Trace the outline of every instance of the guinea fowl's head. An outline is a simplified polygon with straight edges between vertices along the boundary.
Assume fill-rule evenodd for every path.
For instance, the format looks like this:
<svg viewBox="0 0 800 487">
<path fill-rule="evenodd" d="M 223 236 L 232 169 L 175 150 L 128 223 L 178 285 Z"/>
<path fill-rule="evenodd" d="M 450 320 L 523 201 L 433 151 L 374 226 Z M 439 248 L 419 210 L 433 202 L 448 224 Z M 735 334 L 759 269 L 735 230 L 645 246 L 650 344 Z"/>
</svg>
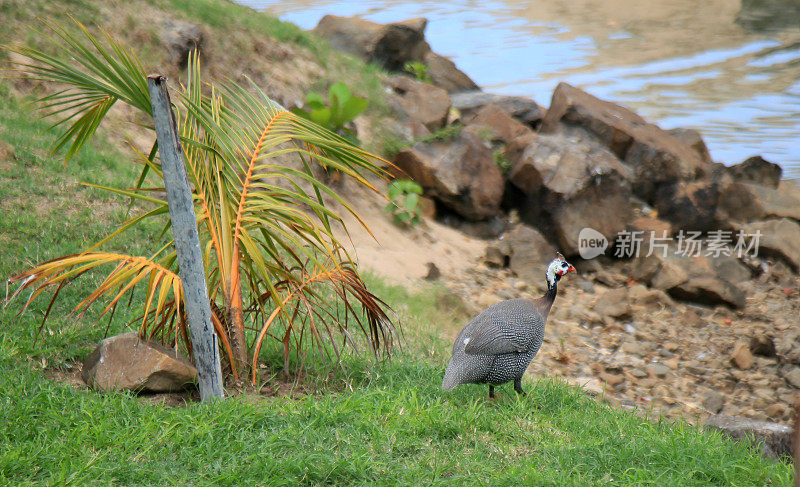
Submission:
<svg viewBox="0 0 800 487">
<path fill-rule="evenodd" d="M 572 265 L 568 263 L 562 255 L 558 254 L 556 258 L 549 264 L 546 273 L 546 277 L 549 289 L 550 288 L 554 287 L 559 280 L 565 275 L 570 272 L 576 272 L 576 269 Z"/>
</svg>

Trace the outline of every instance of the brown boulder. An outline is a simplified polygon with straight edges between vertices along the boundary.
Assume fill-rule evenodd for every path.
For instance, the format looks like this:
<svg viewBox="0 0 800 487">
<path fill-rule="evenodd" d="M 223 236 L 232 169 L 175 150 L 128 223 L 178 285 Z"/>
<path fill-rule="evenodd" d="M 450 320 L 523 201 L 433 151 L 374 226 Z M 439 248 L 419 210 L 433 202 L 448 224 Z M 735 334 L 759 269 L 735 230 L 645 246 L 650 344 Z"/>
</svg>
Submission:
<svg viewBox="0 0 800 487">
<path fill-rule="evenodd" d="M 134 391 L 165 392 L 181 390 L 196 382 L 197 372 L 190 362 L 175 351 L 153 342 L 149 343 L 139 337 L 136 332 L 130 332 L 104 339 L 100 344 L 87 358 L 83 364 L 82 378 L 90 388 L 111 391 L 129 390 Z"/>
<path fill-rule="evenodd" d="M 694 129 L 676 128 L 668 130 L 666 131 L 671 135 L 675 137 L 682 142 L 693 149 L 705 163 L 711 163 L 712 161 L 710 154 L 706 145 L 702 138 L 700 132 Z"/>
<path fill-rule="evenodd" d="M 628 288 L 628 296 L 631 302 L 637 305 L 648 307 L 664 305 L 670 307 L 674 306 L 674 301 L 665 293 L 661 290 L 657 289 L 649 289 L 645 286 L 641 284 L 636 284 Z"/>
<path fill-rule="evenodd" d="M 753 366 L 755 360 L 753 355 L 750 350 L 748 343 L 744 342 L 737 342 L 731 355 L 731 363 L 741 370 L 746 370 Z"/>
<path fill-rule="evenodd" d="M 728 227 L 727 222 L 718 222 L 717 206 L 720 192 L 719 183 L 705 180 L 691 182 L 681 181 L 663 185 L 655 192 L 654 205 L 660 218 L 669 222 L 676 228 L 684 230 L 697 230 L 704 231 Z"/>
<path fill-rule="evenodd" d="M 755 222 L 746 225 L 741 229 L 745 234 L 754 235 L 760 232 L 758 240 L 758 254 L 777 257 L 785 261 L 796 271 L 800 270 L 800 224 L 790 219 L 779 219 Z"/>
<path fill-rule="evenodd" d="M 737 279 L 750 275 L 749 270 L 734 257 L 722 255 L 713 258 L 705 255 L 689 256 L 677 251 L 676 245 L 670 243 L 665 254 L 662 248 L 656 247 L 651 255 L 647 255 L 644 249 L 650 250 L 647 244 L 642 244 L 642 255 L 636 260 L 632 275 L 634 279 L 650 284 L 652 287 L 666 291 L 673 298 L 706 304 L 724 304 L 741 309 L 745 304 L 744 293 L 734 284 L 740 280 L 730 281 L 725 278 Z"/>
<path fill-rule="evenodd" d="M 473 80 L 457 67 L 453 61 L 432 51 L 428 51 L 423 57 L 422 62 L 428 67 L 427 74 L 434 85 L 444 89 L 450 93 L 480 89 Z"/>
<path fill-rule="evenodd" d="M 753 275 L 752 271 L 737 258 L 736 253 L 732 250 L 731 255 L 720 254 L 720 255 L 712 258 L 711 256 L 706 257 L 710 264 L 716 276 L 725 281 L 735 284 L 751 279 Z M 735 245 L 735 234 L 731 233 L 733 240 L 732 245 Z"/>
<path fill-rule="evenodd" d="M 665 236 L 670 236 L 672 233 L 672 227 L 670 223 L 658 218 L 656 218 L 644 215 L 639 215 L 629 222 L 627 229 L 633 232 L 643 232 L 642 235 L 648 239 L 652 236 L 659 238 Z"/>
<path fill-rule="evenodd" d="M 800 195 L 793 194 L 790 187 L 782 185 L 778 189 L 774 189 L 756 184 L 735 182 L 721 189 L 719 194 L 717 219 L 721 221 L 747 222 L 755 220 L 763 220 L 773 218 L 789 218 L 800 221 Z"/>
<path fill-rule="evenodd" d="M 755 156 L 749 158 L 741 163 L 728 168 L 728 172 L 732 175 L 735 180 L 742 182 L 756 184 L 774 189 L 778 187 L 782 174 L 782 170 L 780 166 L 765 160 L 760 156 Z"/>
<path fill-rule="evenodd" d="M 586 142 L 562 135 L 544 135 L 530 133 L 514 139 L 507 149 L 507 155 L 512 164 L 508 180 L 526 194 L 536 193 L 543 188 L 564 198 L 571 198 L 595 182 L 599 178 L 610 178 L 618 182 L 623 193 L 630 193 L 626 182 L 630 176 L 630 170 L 608 151 Z"/>
<path fill-rule="evenodd" d="M 618 319 L 630 315 L 630 308 L 629 297 L 627 288 L 622 287 L 609 290 L 600 296 L 594 307 L 594 311 L 604 316 Z"/>
<path fill-rule="evenodd" d="M 472 116 L 464 120 L 465 125 L 475 126 L 480 128 L 487 132 L 486 135 L 492 142 L 498 142 L 507 144 L 518 137 L 532 132 L 530 128 L 510 116 L 497 105 L 491 104 L 484 107 Z"/>
<path fill-rule="evenodd" d="M 162 28 L 160 32 L 161 40 L 165 44 L 167 51 L 167 58 L 170 63 L 182 69 L 187 67 L 188 57 L 191 52 L 196 50 L 203 54 L 203 46 L 205 42 L 205 34 L 201 27 L 197 24 L 185 21 L 172 19 L 167 19 L 162 22 Z"/>
<path fill-rule="evenodd" d="M 771 457 L 786 456 L 791 456 L 791 438 L 792 428 L 781 424 L 759 421 L 739 417 L 720 415 L 708 417 L 706 427 L 719 431 L 737 440 L 758 444 L 763 455 Z"/>
<path fill-rule="evenodd" d="M 561 82 L 553 93 L 551 104 L 541 126 L 541 133 L 556 133 L 566 129 L 577 127 L 588 132 L 634 171 L 635 193 L 649 200 L 655 187 L 661 183 L 679 180 L 692 180 L 709 173 L 709 167 L 693 149 L 674 136 L 647 121 L 632 111 L 610 102 L 604 101 L 568 84 Z"/>
<path fill-rule="evenodd" d="M 459 110 L 463 117 L 468 117 L 476 113 L 487 105 L 494 104 L 504 111 L 509 115 L 527 125 L 534 127 L 538 126 L 541 122 L 543 115 L 543 110 L 536 102 L 529 98 L 517 96 L 510 96 L 488 93 L 480 91 L 466 91 L 468 92 L 453 93 L 451 96 L 453 107 Z"/>
<path fill-rule="evenodd" d="M 524 282 L 538 288 L 545 285 L 545 273 L 547 266 L 556 254 L 556 250 L 552 246 L 539 231 L 525 224 L 517 224 L 492 244 L 487 247 L 484 261 L 489 267 L 509 268 Z"/>
<path fill-rule="evenodd" d="M 546 267 L 555 256 L 555 250 L 540 232 L 528 225 L 520 224 L 507 233 L 503 239 L 504 244 L 508 246 L 510 259 L 509 264 L 510 269 L 519 277 L 532 285 L 537 286 L 544 282 Z"/>
<path fill-rule="evenodd" d="M 628 187 L 613 178 L 597 177 L 585 188 L 571 199 L 562 201 L 557 199 L 544 203 L 547 207 L 554 208 L 551 212 L 552 223 L 557 241 L 561 249 L 566 255 L 573 256 L 579 254 L 579 236 L 582 229 L 591 228 L 602 234 L 610 241 L 626 228 L 627 224 L 633 217 L 636 205 L 626 193 Z"/>
<path fill-rule="evenodd" d="M 717 304 L 725 304 L 734 308 L 744 308 L 745 304 L 745 297 L 742 291 L 733 284 L 713 276 L 709 275 L 710 276 L 690 277 L 686 282 L 679 284 L 668 291 L 670 295 L 677 299 L 712 305 Z"/>
<path fill-rule="evenodd" d="M 599 232 L 608 240 L 613 240 L 618 232 L 622 231 L 633 218 L 636 205 L 632 198 L 628 177 L 631 171 L 608 151 L 591 143 L 560 134 L 556 135 L 527 134 L 513 140 L 507 148 L 506 154 L 512 164 L 508 177 L 510 183 L 530 198 L 526 199 L 526 205 L 536 205 L 548 212 L 556 240 L 563 251 L 570 256 L 578 254 L 579 234 L 582 229 L 591 228 Z M 530 213 L 523 208 L 522 214 Z"/>
<path fill-rule="evenodd" d="M 420 61 L 426 52 L 431 50 L 424 38 L 424 30 L 428 21 L 422 18 L 387 24 L 380 24 L 356 17 L 340 17 L 326 14 L 312 31 L 329 41 L 332 47 L 349 52 L 369 62 L 375 62 L 390 71 L 402 71 L 408 61 Z"/>
<path fill-rule="evenodd" d="M 422 124 L 427 130 L 434 131 L 442 127 L 446 124 L 448 113 L 450 109 L 450 100 L 446 91 L 440 88 L 402 76 L 390 78 L 389 84 L 394 96 L 389 96 L 389 102 L 394 105 L 396 109 L 406 116 L 411 123 L 416 122 Z"/>
<path fill-rule="evenodd" d="M 503 195 L 504 183 L 500 170 L 494 162 L 492 152 L 473 128 L 467 127 L 451 142 L 420 142 L 398 153 L 393 163 L 421 185 L 427 194 L 433 197 L 465 218 L 474 221 L 483 220 L 496 215 Z"/>
<path fill-rule="evenodd" d="M 433 84 L 450 92 L 479 89 L 477 85 L 450 60 L 432 51 L 424 36 L 427 20 L 422 17 L 388 24 L 380 24 L 356 17 L 340 17 L 332 15 L 325 15 L 314 29 L 315 33 L 328 40 L 332 47 L 349 52 L 368 62 L 375 62 L 390 71 L 403 72 L 407 62 L 423 62 L 428 68 L 427 73 Z"/>
</svg>

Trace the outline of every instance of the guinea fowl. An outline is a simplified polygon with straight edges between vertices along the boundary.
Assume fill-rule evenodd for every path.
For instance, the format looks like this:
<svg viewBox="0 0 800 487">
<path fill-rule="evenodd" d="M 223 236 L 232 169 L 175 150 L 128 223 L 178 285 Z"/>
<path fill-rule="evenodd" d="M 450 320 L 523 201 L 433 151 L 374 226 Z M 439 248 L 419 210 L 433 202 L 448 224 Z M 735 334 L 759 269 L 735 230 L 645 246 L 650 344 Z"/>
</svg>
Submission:
<svg viewBox="0 0 800 487">
<path fill-rule="evenodd" d="M 560 254 L 548 266 L 546 271 L 547 291 L 540 299 L 511 299 L 494 304 L 472 319 L 459 333 L 454 343 L 451 360 L 448 364 L 441 388 L 448 391 L 463 383 L 489 384 L 489 397 L 494 399 L 494 386 L 514 380 L 514 390 L 524 396 L 521 379 L 529 364 L 540 348 L 543 340 L 545 324 L 551 307 L 556 297 L 558 281 L 569 272 L 576 271 Z"/>
</svg>

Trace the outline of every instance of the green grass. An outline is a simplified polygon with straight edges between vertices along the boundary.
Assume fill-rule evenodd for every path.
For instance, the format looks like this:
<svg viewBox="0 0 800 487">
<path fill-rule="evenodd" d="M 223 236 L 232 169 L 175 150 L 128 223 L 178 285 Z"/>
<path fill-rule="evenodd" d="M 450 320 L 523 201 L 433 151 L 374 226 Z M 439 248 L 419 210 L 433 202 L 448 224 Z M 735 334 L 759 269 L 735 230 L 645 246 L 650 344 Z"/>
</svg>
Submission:
<svg viewBox="0 0 800 487">
<path fill-rule="evenodd" d="M 354 391 L 293 400 L 282 398 L 255 403 L 238 397 L 210 405 L 194 404 L 181 409 L 150 405 L 124 394 L 97 394 L 78 391 L 49 382 L 23 367 L 13 367 L 0 380 L 2 413 L 0 479 L 9 483 L 136 484 L 184 485 L 188 484 L 265 485 L 331 484 L 336 485 L 402 484 L 407 485 L 586 485 L 612 483 L 630 485 L 786 485 L 790 479 L 785 465 L 767 463 L 742 448 L 688 426 L 650 422 L 600 406 L 574 390 L 550 380 L 533 383 L 529 397 L 518 400 L 509 389 L 496 404 L 486 401 L 484 388 L 465 388 L 453 394 L 443 394 L 437 386 L 440 369 L 426 362 L 411 359 L 371 368 L 370 373 L 353 382 Z"/>
<path fill-rule="evenodd" d="M 368 278 L 375 291 L 394 307 L 405 328 L 405 344 L 392 361 L 378 363 L 360 356 L 349 356 L 340 367 L 314 366 L 305 381 L 315 393 L 301 398 L 237 396 L 214 404 L 193 404 L 179 408 L 155 404 L 124 393 L 92 393 L 49 380 L 40 368 L 57 369 L 84 358 L 104 333 L 106 324 L 91 314 L 80 324 L 66 314 L 101 276 L 90 276 L 65 289 L 37 343 L 33 338 L 49 299 L 40 297 L 26 314 L 16 317 L 17 303 L 0 314 L 0 485 L 320 485 L 789 485 L 792 471 L 787 463 L 767 461 L 742 445 L 682 423 L 649 420 L 599 403 L 557 380 L 526 380 L 529 396 L 518 399 L 510 386 L 500 387 L 498 402 L 488 402 L 486 386 L 464 386 L 449 394 L 439 388 L 449 347 L 439 336 L 441 328 L 458 326 L 468 317 L 462 306 L 441 288 L 431 287 L 417 294 Z M 0 277 L 6 277 L 44 259 L 82 250 L 88 243 L 98 240 L 124 216 L 125 200 L 78 185 L 79 181 L 126 187 L 138 173 L 129 156 L 111 150 L 101 137 L 65 165 L 47 152 L 52 137 L 0 83 Z M 145 253 L 154 245 L 151 235 L 161 230 L 156 222 L 126 235 L 114 245 L 133 253 Z M 135 313 L 120 309 L 109 332 L 118 333 Z"/>
</svg>

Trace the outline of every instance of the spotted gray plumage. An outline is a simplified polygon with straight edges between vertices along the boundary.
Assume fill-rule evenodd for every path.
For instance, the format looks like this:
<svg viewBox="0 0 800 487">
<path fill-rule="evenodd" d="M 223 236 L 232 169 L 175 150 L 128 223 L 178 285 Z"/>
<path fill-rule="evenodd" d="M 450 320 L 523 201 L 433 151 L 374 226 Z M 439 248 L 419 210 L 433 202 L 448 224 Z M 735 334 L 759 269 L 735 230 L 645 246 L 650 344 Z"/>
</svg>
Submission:
<svg viewBox="0 0 800 487">
<path fill-rule="evenodd" d="M 442 384 L 443 390 L 451 390 L 462 383 L 490 384 L 490 397 L 494 397 L 494 386 L 514 380 L 514 389 L 522 395 L 521 379 L 531 361 L 539 350 L 543 342 L 546 319 L 557 292 L 557 282 L 563 274 L 555 274 L 562 269 L 564 274 L 575 269 L 560 257 L 550 264 L 547 274 L 548 292 L 539 300 L 511 299 L 494 304 L 475 317 L 459 332 L 453 347 L 451 360 L 448 364 Z"/>
</svg>

